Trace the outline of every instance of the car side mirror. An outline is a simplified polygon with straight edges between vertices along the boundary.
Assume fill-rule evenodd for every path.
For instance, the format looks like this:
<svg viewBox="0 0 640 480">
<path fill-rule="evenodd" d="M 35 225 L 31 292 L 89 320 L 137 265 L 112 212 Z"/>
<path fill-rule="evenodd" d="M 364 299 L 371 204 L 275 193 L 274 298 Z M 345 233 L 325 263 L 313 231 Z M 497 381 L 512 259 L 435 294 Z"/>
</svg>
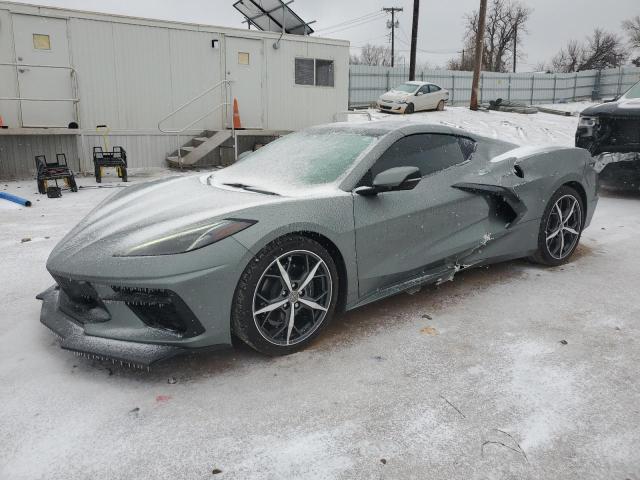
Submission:
<svg viewBox="0 0 640 480">
<path fill-rule="evenodd" d="M 384 171 L 375 176 L 373 182 L 373 186 L 367 186 L 356 189 L 355 193 L 364 196 L 374 196 L 380 193 L 386 192 L 411 190 L 415 188 L 422 179 L 421 173 L 419 167 L 396 167 Z"/>
<path fill-rule="evenodd" d="M 416 93 L 415 96 L 420 96 L 424 95 L 424 92 L 420 92 L 420 91 Z"/>
</svg>

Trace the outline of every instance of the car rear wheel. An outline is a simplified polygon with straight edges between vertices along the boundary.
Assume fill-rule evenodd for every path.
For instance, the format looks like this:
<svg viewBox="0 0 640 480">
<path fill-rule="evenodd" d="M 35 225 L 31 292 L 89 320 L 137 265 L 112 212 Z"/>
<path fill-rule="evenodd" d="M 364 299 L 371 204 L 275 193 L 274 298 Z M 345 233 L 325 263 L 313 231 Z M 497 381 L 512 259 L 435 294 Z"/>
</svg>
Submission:
<svg viewBox="0 0 640 480">
<path fill-rule="evenodd" d="M 584 222 L 584 205 L 580 194 L 574 189 L 568 186 L 563 186 L 553 195 L 545 210 L 540 227 L 538 242 L 538 252 L 531 258 L 535 262 L 551 266 L 556 266 L 567 262 L 576 250 L 582 233 Z"/>
<path fill-rule="evenodd" d="M 445 103 L 444 100 L 442 100 L 438 103 L 437 107 L 437 111 L 443 111 L 445 107 Z"/>
<path fill-rule="evenodd" d="M 332 319 L 336 308 L 338 293 L 338 276 L 335 262 L 324 247 L 310 238 L 296 235 L 276 240 L 263 249 L 247 266 L 236 288 L 232 310 L 232 329 L 234 334 L 257 351 L 272 356 L 291 354 L 306 347 Z"/>
<path fill-rule="evenodd" d="M 409 103 L 405 109 L 405 114 L 410 114 L 414 113 L 415 109 L 415 107 L 413 103 Z"/>
</svg>

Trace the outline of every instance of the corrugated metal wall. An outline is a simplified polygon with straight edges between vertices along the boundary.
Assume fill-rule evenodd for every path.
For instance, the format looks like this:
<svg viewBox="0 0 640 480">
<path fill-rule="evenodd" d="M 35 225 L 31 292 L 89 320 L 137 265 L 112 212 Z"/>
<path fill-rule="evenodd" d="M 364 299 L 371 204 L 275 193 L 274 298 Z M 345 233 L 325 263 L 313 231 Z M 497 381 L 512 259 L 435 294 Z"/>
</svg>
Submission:
<svg viewBox="0 0 640 480">
<path fill-rule="evenodd" d="M 120 146 L 126 150 L 130 168 L 138 168 L 145 169 L 166 167 L 165 157 L 177 149 L 177 138 L 172 135 L 148 134 L 115 134 L 109 136 L 107 140 L 109 147 Z M 82 171 L 93 172 L 92 154 L 94 146 L 104 146 L 104 140 L 102 136 L 96 133 L 85 134 L 79 140 L 83 154 L 81 160 Z M 181 136 L 181 144 L 188 142 L 194 136 Z"/>
<path fill-rule="evenodd" d="M 77 144 L 77 137 L 72 135 L 0 135 L 0 179 L 15 179 L 24 178 L 35 175 L 35 155 L 45 155 L 48 161 L 54 161 L 57 153 L 65 153 L 70 167 L 77 171 L 81 165 Z"/>
<path fill-rule="evenodd" d="M 503 73 L 485 72 L 481 73 L 480 98 L 483 103 L 500 98 L 534 104 L 551 103 L 591 97 L 594 91 L 599 91 L 600 96 L 613 96 L 621 94 L 640 79 L 640 67 L 625 67 L 618 69 L 562 74 L 528 73 Z M 401 67 L 392 68 L 360 65 L 350 65 L 349 106 L 361 106 L 373 104 L 379 96 L 394 86 L 409 80 L 408 69 Z M 424 70 L 416 73 L 416 80 L 433 82 L 451 91 L 450 102 L 455 105 L 468 104 L 471 96 L 472 72 L 433 70 Z"/>
</svg>

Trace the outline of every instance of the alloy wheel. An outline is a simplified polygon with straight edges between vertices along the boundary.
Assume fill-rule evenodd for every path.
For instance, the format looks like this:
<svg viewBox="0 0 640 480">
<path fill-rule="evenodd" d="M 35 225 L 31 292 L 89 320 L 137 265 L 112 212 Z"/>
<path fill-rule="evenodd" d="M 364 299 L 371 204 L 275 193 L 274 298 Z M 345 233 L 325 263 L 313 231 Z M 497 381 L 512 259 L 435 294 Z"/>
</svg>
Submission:
<svg viewBox="0 0 640 480">
<path fill-rule="evenodd" d="M 552 257 L 557 260 L 563 260 L 572 253 L 579 240 L 581 232 L 583 219 L 580 202 L 573 195 L 564 195 L 554 205 L 548 217 L 545 233 L 547 250 Z"/>
<path fill-rule="evenodd" d="M 270 343 L 281 346 L 291 346 L 302 342 L 313 334 L 323 322 L 331 304 L 333 283 L 328 265 L 312 251 L 292 251 L 280 256 L 267 267 L 258 281 L 254 295 L 252 312 L 255 324 L 261 335 Z"/>
</svg>

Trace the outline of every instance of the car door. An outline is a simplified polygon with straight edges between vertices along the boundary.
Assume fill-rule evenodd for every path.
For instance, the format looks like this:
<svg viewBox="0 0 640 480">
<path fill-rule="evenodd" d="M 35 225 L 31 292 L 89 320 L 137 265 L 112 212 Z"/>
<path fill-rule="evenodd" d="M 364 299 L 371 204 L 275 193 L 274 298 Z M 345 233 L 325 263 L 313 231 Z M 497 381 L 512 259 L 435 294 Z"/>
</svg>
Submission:
<svg viewBox="0 0 640 480">
<path fill-rule="evenodd" d="M 454 135 L 431 134 L 418 134 L 401 138 L 383 154 L 361 182 L 361 185 L 370 185 L 375 175 L 390 168 L 401 166 L 417 166 L 424 177 L 414 190 L 381 193 L 373 197 L 354 195 L 354 217 L 360 294 L 364 296 L 422 274 L 426 270 L 443 268 L 446 259 L 479 244 L 485 235 L 489 212 L 489 204 L 481 197 L 452 187 L 466 174 L 478 169 L 474 162 L 468 162 L 460 146 L 460 139 Z"/>
<path fill-rule="evenodd" d="M 429 85 L 427 84 L 419 88 L 415 95 L 415 101 L 414 103 L 415 107 L 415 111 L 424 110 L 429 108 Z"/>
</svg>

